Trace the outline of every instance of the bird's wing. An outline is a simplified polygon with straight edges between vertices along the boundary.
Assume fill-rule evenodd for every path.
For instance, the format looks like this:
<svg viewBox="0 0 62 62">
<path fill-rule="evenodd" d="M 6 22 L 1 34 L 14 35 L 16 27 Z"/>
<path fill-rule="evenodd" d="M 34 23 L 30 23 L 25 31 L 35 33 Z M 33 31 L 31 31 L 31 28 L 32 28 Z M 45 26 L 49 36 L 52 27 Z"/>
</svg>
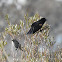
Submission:
<svg viewBox="0 0 62 62">
<path fill-rule="evenodd" d="M 30 26 L 32 27 L 37 25 L 37 22 L 35 22 Z"/>
</svg>

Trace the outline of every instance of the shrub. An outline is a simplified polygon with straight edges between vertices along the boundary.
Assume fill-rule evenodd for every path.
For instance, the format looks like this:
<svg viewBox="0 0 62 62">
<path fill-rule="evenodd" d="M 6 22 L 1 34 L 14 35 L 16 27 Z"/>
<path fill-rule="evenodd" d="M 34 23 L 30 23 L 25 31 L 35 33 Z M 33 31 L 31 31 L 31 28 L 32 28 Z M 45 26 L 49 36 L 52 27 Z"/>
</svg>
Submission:
<svg viewBox="0 0 62 62">
<path fill-rule="evenodd" d="M 0 54 L 1 52 L 0 57 L 1 57 L 0 60 L 2 62 L 6 61 L 7 58 L 8 62 L 10 62 L 8 58 L 9 57 L 4 49 L 4 48 L 7 43 L 5 39 L 6 35 L 9 34 L 13 39 L 16 35 L 16 38 L 17 36 L 20 41 L 22 36 L 23 35 L 25 39 L 24 40 L 24 45 L 22 49 L 24 50 L 19 54 L 21 55 L 20 62 L 54 62 L 55 60 L 55 62 L 59 61 L 57 62 L 61 61 L 61 57 L 62 53 L 59 52 L 61 51 L 57 51 L 61 54 L 59 54 L 60 56 L 60 61 L 57 56 L 59 56 L 57 54 L 59 53 L 55 52 L 52 52 L 51 48 L 55 43 L 54 37 L 50 37 L 49 34 L 50 26 L 46 23 L 44 24 L 42 28 L 41 27 L 42 32 L 39 31 L 34 34 L 30 35 L 26 35 L 26 34 L 28 31 L 30 27 L 33 22 L 38 20 L 42 17 L 38 14 L 36 14 L 32 17 L 28 17 L 28 13 L 27 16 L 26 14 L 24 18 L 25 20 L 25 24 L 21 19 L 20 22 L 21 23 L 14 25 L 10 23 L 8 15 L 5 16 L 7 17 L 5 17 L 8 23 L 8 27 L 5 28 L 4 32 L 1 33 L 1 37 L 0 38 L 1 38 L 0 43 Z M 3 52 L 5 56 L 3 59 Z M 62 49 L 61 50 L 62 52 Z"/>
</svg>

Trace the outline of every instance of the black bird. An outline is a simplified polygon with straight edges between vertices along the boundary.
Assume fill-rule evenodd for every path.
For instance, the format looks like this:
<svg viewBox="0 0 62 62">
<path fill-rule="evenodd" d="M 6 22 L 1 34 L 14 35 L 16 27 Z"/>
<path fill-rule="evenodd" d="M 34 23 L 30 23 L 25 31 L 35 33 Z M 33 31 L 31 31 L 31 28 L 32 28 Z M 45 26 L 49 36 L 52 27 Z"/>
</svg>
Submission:
<svg viewBox="0 0 62 62">
<path fill-rule="evenodd" d="M 41 29 L 41 28 L 45 22 L 47 20 L 45 18 L 41 18 L 41 19 L 37 21 L 32 24 L 30 29 L 27 34 L 34 34 L 36 32 L 40 29 Z"/>
<path fill-rule="evenodd" d="M 21 51 L 22 49 L 21 48 L 21 44 L 15 39 L 12 40 L 17 51 L 18 47 Z"/>
</svg>

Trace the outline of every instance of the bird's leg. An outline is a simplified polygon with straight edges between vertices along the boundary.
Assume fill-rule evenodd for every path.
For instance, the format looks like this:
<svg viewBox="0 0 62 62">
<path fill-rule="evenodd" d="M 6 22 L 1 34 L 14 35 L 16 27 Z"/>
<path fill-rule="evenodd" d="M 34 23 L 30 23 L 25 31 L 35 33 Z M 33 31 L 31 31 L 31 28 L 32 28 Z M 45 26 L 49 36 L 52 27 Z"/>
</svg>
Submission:
<svg viewBox="0 0 62 62">
<path fill-rule="evenodd" d="M 40 31 L 41 32 L 42 32 L 41 28 Z"/>
<path fill-rule="evenodd" d="M 36 38 L 38 35 L 38 31 L 36 34 Z"/>
<path fill-rule="evenodd" d="M 44 31 L 42 30 L 44 29 L 40 29 L 40 32 Z"/>
<path fill-rule="evenodd" d="M 17 49 L 18 48 L 14 49 L 17 50 Z"/>
</svg>

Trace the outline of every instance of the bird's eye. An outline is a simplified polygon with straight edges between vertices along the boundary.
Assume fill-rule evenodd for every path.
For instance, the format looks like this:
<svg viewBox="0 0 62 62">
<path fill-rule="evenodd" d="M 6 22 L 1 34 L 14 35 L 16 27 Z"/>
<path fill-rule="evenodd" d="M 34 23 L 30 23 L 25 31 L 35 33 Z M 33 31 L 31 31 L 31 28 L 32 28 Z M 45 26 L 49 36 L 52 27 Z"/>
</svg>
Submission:
<svg viewBox="0 0 62 62">
<path fill-rule="evenodd" d="M 42 24 L 39 24 L 39 26 L 42 26 Z"/>
</svg>

